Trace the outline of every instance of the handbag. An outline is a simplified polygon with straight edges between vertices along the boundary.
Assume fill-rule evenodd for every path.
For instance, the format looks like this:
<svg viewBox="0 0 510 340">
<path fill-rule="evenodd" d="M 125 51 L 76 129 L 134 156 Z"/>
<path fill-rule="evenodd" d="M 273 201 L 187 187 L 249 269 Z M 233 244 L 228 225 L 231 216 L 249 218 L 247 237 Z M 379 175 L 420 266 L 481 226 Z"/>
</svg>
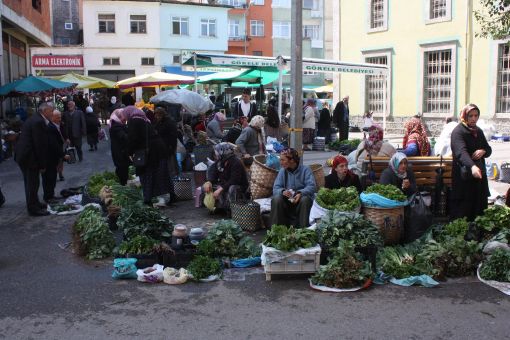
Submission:
<svg viewBox="0 0 510 340">
<path fill-rule="evenodd" d="M 145 122 L 146 129 L 145 148 L 136 150 L 135 151 L 133 155 L 133 166 L 138 167 L 144 167 L 146 166 L 148 162 L 149 144 L 149 136 L 148 138 L 149 130 L 148 124 L 149 123 Z"/>
<path fill-rule="evenodd" d="M 253 232 L 260 229 L 261 225 L 260 210 L 260 206 L 257 202 L 251 201 L 235 201 L 230 203 L 232 219 L 235 222 L 240 226 L 243 231 Z"/>
<path fill-rule="evenodd" d="M 417 239 L 423 235 L 432 224 L 433 215 L 426 203 L 423 196 L 420 192 L 416 192 L 409 200 L 409 204 L 405 213 L 405 219 L 404 240 L 406 243 L 411 242 Z"/>
<path fill-rule="evenodd" d="M 176 197 L 180 200 L 191 200 L 193 199 L 193 195 L 192 184 L 191 179 L 186 177 L 174 177 L 173 179 L 174 189 Z"/>
<path fill-rule="evenodd" d="M 74 147 L 67 147 L 65 151 L 65 154 L 69 156 L 69 158 L 67 161 L 68 164 L 72 164 L 76 163 L 77 155 L 76 148 Z"/>
</svg>

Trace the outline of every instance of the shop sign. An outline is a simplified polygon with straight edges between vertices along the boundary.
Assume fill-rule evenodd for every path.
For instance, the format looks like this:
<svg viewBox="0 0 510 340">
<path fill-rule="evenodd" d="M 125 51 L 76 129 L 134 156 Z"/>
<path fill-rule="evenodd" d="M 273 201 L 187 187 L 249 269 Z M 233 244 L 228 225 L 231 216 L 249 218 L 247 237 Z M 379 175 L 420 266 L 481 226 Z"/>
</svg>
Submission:
<svg viewBox="0 0 510 340">
<path fill-rule="evenodd" d="M 37 55 L 32 57 L 32 67 L 41 68 L 83 68 L 83 55 Z"/>
</svg>

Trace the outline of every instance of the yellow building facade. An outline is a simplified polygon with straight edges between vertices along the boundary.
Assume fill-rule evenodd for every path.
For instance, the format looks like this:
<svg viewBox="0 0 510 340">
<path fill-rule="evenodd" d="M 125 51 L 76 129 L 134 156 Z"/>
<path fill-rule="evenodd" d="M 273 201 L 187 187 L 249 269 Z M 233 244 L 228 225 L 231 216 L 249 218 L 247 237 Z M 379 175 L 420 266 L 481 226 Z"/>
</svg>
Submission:
<svg viewBox="0 0 510 340">
<path fill-rule="evenodd" d="M 389 65 L 390 71 L 385 86 L 383 78 L 376 76 L 365 76 L 342 74 L 337 85 L 338 96 L 350 95 L 350 109 L 352 115 L 360 115 L 367 111 L 374 111 L 376 117 L 381 117 L 385 104 L 387 116 L 396 118 L 421 114 L 425 117 L 434 118 L 457 116 L 461 108 L 467 103 L 474 103 L 480 106 L 482 117 L 489 118 L 497 117 L 510 118 L 510 52 L 504 41 L 476 38 L 475 34 L 479 31 L 479 26 L 474 17 L 474 11 L 481 8 L 478 0 L 339 0 L 340 4 L 339 15 L 339 42 L 336 46 L 340 60 L 346 61 L 375 63 Z M 386 89 L 387 101 L 383 96 Z"/>
</svg>

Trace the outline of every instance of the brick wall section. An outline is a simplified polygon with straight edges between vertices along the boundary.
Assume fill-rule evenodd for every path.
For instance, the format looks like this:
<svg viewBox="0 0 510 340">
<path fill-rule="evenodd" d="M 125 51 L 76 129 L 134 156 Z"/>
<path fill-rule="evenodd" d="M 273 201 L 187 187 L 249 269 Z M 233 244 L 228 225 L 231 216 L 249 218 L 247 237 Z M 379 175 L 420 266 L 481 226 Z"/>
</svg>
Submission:
<svg viewBox="0 0 510 340">
<path fill-rule="evenodd" d="M 40 12 L 32 7 L 32 1 L 26 0 L 3 0 L 3 5 L 8 7 L 20 16 L 24 17 L 40 30 L 51 37 L 50 7 L 50 0 L 40 0 L 41 6 L 41 10 Z"/>
<path fill-rule="evenodd" d="M 53 45 L 76 45 L 79 43 L 80 19 L 80 1 L 76 0 L 62 1 L 64 0 L 52 0 L 53 12 Z M 65 29 L 65 22 L 71 22 L 73 26 L 72 30 Z"/>
</svg>

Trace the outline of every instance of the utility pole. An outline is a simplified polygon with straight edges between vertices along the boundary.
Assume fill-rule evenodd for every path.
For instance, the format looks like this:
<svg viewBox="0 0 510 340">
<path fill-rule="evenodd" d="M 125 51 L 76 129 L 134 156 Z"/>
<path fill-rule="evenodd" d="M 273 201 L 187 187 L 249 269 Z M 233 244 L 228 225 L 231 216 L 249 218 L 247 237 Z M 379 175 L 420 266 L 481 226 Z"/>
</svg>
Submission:
<svg viewBox="0 0 510 340">
<path fill-rule="evenodd" d="M 303 133 L 302 126 L 302 102 L 303 98 L 302 91 L 302 12 L 303 0 L 292 0 L 291 9 L 291 85 L 291 94 L 292 98 L 290 122 L 290 147 L 296 149 L 301 156 L 302 154 L 302 137 Z"/>
</svg>

